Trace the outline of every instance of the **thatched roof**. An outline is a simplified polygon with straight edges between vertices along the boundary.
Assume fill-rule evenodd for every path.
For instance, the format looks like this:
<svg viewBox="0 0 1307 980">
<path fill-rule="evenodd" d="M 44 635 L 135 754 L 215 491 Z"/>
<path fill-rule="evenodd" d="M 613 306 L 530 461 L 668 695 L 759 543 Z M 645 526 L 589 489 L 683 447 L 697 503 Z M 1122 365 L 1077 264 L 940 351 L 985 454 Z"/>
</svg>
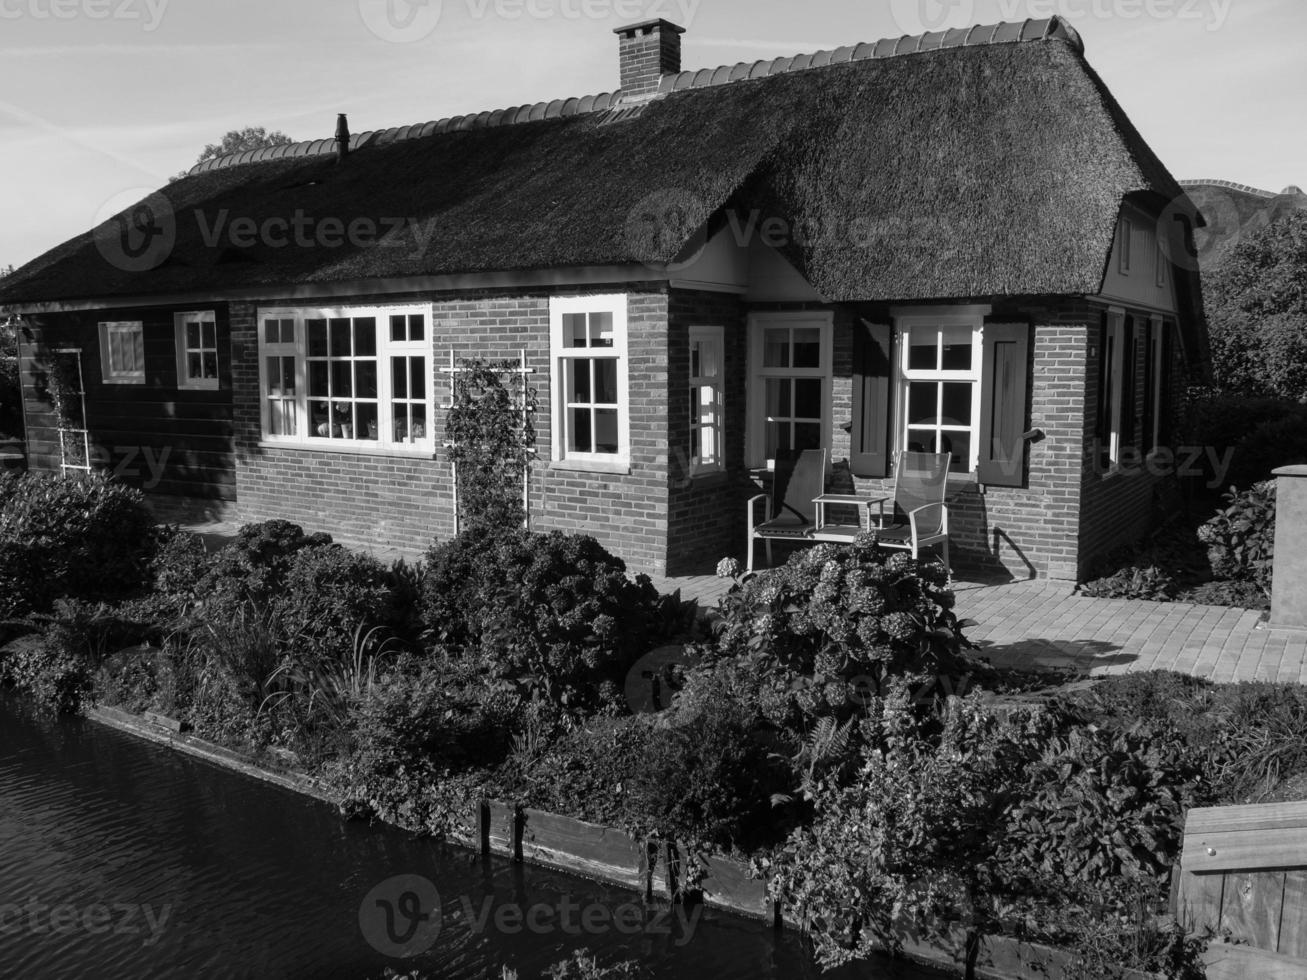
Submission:
<svg viewBox="0 0 1307 980">
<path fill-rule="evenodd" d="M 160 191 L 176 219 L 176 241 L 163 263 L 147 271 L 125 271 L 104 259 L 91 232 L 65 243 L 1 281 L 0 302 L 12 304 L 241 290 L 386 278 L 672 261 L 707 221 L 729 208 L 780 215 L 797 231 L 785 253 L 819 291 L 833 300 L 887 300 L 1096 293 L 1101 285 L 1121 204 L 1128 194 L 1174 199 L 1182 191 L 1142 140 L 1085 60 L 1078 37 L 1059 19 L 919 37 L 710 73 L 686 73 L 664 79 L 665 95 L 643 105 L 582 110 L 582 101 L 508 111 L 397 131 L 355 137 L 348 157 L 293 147 L 256 162 L 221 161 Z M 372 222 L 382 233 L 396 221 L 410 222 L 393 244 L 235 247 L 225 233 L 212 240 L 220 221 L 291 222 L 299 215 L 316 231 L 325 219 Z M 646 221 L 651 203 L 671 224 Z M 419 248 L 412 226 L 430 239 Z"/>
</svg>

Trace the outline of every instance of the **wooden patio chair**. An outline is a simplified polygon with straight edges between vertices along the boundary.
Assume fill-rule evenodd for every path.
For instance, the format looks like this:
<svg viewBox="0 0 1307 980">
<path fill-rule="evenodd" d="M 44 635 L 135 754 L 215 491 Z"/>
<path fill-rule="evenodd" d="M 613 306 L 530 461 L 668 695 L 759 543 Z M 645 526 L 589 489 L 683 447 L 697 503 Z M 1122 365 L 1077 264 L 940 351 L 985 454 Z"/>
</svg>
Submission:
<svg viewBox="0 0 1307 980">
<path fill-rule="evenodd" d="M 753 570 L 755 542 L 761 539 L 765 543 L 768 565 L 772 563 L 771 541 L 776 539 L 795 540 L 811 539 L 815 527 L 816 507 L 813 500 L 822 494 L 825 480 L 826 450 L 803 450 L 796 459 L 793 455 L 776 459 L 770 498 L 766 494 L 753 496 L 748 502 L 748 572 Z M 755 504 L 761 500 L 770 500 L 766 517 L 761 523 L 755 524 Z"/>
<path fill-rule="evenodd" d="M 871 528 L 882 547 L 908 550 L 915 560 L 920 548 L 941 543 L 944 565 L 949 568 L 949 547 L 948 510 L 945 499 L 951 454 L 935 454 L 905 451 L 899 454 L 895 471 L 895 484 L 892 514 L 886 514 L 884 500 L 880 504 L 879 525 Z"/>
</svg>

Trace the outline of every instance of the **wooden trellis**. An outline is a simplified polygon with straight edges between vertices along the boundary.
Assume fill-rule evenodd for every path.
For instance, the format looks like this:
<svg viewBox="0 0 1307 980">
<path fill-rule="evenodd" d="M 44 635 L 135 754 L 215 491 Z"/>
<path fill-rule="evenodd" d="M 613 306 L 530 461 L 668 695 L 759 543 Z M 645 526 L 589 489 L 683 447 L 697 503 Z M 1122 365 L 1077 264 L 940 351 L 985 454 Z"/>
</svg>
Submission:
<svg viewBox="0 0 1307 980">
<path fill-rule="evenodd" d="M 80 348 L 59 348 L 51 351 L 56 363 L 61 358 L 72 362 L 67 371 L 57 371 L 57 363 L 52 366 L 52 373 L 55 377 L 54 401 L 59 422 L 58 430 L 60 449 L 61 475 L 66 476 L 71 472 L 88 473 L 92 471 L 88 429 L 86 425 L 85 391 Z M 75 420 L 69 418 L 66 399 L 76 396 L 77 416 Z M 76 379 L 76 391 L 61 390 L 63 381 Z M 80 422 L 80 426 L 69 423 Z"/>
<path fill-rule="evenodd" d="M 528 377 L 536 373 L 535 369 L 527 366 L 525 349 L 520 349 L 517 368 L 507 368 L 508 373 L 517 374 L 520 386 L 518 394 L 522 428 L 525 433 L 527 424 L 526 409 L 528 398 Z M 450 376 L 450 399 L 444 407 L 447 412 L 454 407 L 454 377 L 459 374 L 466 373 L 468 369 L 457 365 L 455 350 L 451 347 L 448 366 L 440 369 L 442 373 Z M 525 529 L 530 530 L 530 465 L 522 466 L 522 493 L 523 525 Z M 460 532 L 460 522 L 458 500 L 459 485 L 457 464 L 452 457 L 450 461 L 452 478 L 454 535 Z M 534 449 L 528 449 L 528 456 L 532 458 L 536 455 Z M 446 442 L 444 448 L 450 448 L 453 444 Z"/>
</svg>

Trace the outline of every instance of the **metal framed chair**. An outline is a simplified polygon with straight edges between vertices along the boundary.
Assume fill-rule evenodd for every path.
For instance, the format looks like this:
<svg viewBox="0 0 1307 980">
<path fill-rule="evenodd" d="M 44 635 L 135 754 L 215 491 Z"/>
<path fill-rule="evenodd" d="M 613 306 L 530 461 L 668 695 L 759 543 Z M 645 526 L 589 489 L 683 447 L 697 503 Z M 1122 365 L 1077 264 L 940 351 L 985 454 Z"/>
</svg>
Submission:
<svg viewBox="0 0 1307 980">
<path fill-rule="evenodd" d="M 948 510 L 945 500 L 951 454 L 935 454 L 905 451 L 899 454 L 895 471 L 895 484 L 892 514 L 886 514 L 884 501 L 880 504 L 879 526 L 871 529 L 882 547 L 908 550 L 915 560 L 921 547 L 942 544 L 942 556 L 945 566 L 949 566 L 949 547 Z"/>
<path fill-rule="evenodd" d="M 816 507 L 814 499 L 822 495 L 825 480 L 826 450 L 803 450 L 799 455 L 780 458 L 776 461 L 770 497 L 764 494 L 749 498 L 747 524 L 749 528 L 747 569 L 753 571 L 755 542 L 761 539 L 765 543 L 768 565 L 772 562 L 771 541 L 777 539 L 798 540 L 811 539 L 815 527 Z M 769 500 L 768 512 L 763 522 L 755 524 L 755 504 L 762 500 Z"/>
</svg>

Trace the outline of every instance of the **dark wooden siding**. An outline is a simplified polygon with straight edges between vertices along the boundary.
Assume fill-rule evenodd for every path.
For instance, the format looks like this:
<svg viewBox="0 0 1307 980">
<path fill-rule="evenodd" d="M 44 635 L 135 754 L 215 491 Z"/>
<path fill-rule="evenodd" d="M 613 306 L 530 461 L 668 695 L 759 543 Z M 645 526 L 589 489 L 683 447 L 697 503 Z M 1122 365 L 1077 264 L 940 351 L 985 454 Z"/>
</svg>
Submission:
<svg viewBox="0 0 1307 980">
<path fill-rule="evenodd" d="M 29 452 L 32 469 L 60 470 L 58 424 L 44 379 L 52 350 L 80 346 L 93 461 L 98 469 L 112 470 L 125 481 L 154 493 L 223 500 L 236 499 L 232 412 L 230 334 L 226 305 L 194 305 L 110 310 L 28 316 L 31 327 L 23 343 L 23 381 L 29 428 Z M 181 389 L 178 384 L 174 313 L 214 309 L 219 351 L 219 388 L 212 390 Z M 105 321 L 138 321 L 143 323 L 145 378 L 144 384 L 107 384 L 103 379 L 98 323 Z"/>
</svg>

